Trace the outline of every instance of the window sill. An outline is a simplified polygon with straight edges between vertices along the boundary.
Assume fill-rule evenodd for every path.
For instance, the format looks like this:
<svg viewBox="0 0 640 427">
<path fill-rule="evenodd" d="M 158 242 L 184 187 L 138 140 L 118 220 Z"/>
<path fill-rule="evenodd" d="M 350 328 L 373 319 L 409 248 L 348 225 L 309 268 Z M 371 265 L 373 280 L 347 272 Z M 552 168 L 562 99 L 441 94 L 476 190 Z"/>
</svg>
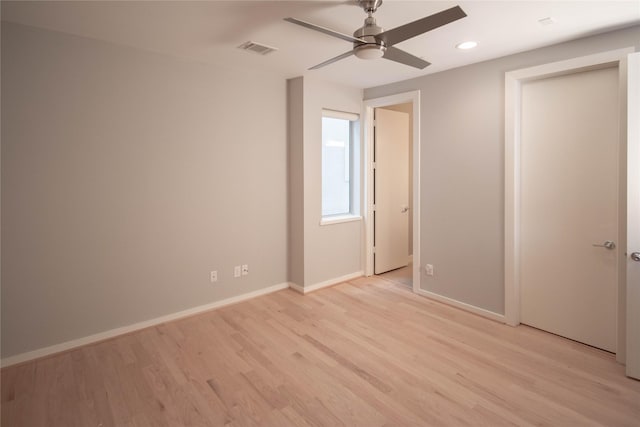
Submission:
<svg viewBox="0 0 640 427">
<path fill-rule="evenodd" d="M 358 215 L 336 215 L 338 216 L 323 217 L 320 222 L 321 226 L 337 224 L 342 223 L 358 221 L 362 220 L 362 217 Z"/>
</svg>

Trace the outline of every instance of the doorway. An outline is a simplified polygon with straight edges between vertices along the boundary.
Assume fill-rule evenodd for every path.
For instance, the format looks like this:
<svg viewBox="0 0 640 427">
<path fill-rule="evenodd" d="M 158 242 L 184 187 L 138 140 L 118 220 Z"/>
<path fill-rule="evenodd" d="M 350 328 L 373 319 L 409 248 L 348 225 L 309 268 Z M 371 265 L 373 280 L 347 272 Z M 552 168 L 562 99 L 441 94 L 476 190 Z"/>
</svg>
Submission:
<svg viewBox="0 0 640 427">
<path fill-rule="evenodd" d="M 412 287 L 410 252 L 412 252 L 410 234 L 411 215 L 410 202 L 410 171 L 411 167 L 410 144 L 410 119 L 412 111 L 412 103 L 406 103 L 376 108 L 374 112 L 375 127 L 374 144 L 374 210 L 373 214 L 374 226 L 374 273 L 390 280 Z"/>
<path fill-rule="evenodd" d="M 366 210 L 365 215 L 365 275 L 382 274 L 386 278 L 410 287 L 415 291 L 419 288 L 419 160 L 419 90 L 365 101 L 365 161 L 367 174 L 365 184 Z M 374 125 L 374 120 L 380 120 L 382 115 L 396 117 L 406 120 L 404 130 L 407 137 L 404 153 L 396 147 L 391 147 L 392 152 L 386 151 L 388 148 L 376 147 L 375 135 L 379 130 Z M 381 229 L 381 222 L 387 221 L 379 203 L 385 203 L 382 196 L 385 192 L 393 197 L 389 201 L 389 208 L 399 221 L 406 238 L 396 240 L 397 234 L 391 230 L 392 244 L 398 249 L 390 258 L 381 247 L 389 237 L 384 235 L 385 231 Z M 397 170 L 399 164 L 404 164 L 403 171 L 404 177 L 400 174 L 389 181 L 383 181 L 385 169 Z M 380 191 L 382 186 L 387 186 L 394 179 L 401 180 L 405 189 L 394 193 L 393 189 L 398 187 L 394 184 L 384 192 Z M 388 165 L 378 164 L 379 160 L 388 161 L 391 157 L 395 163 Z M 376 153 L 380 153 L 384 157 L 376 159 Z M 399 195 L 402 191 L 406 192 L 406 196 Z M 376 237 L 376 222 L 378 230 Z"/>
<path fill-rule="evenodd" d="M 617 213 L 618 227 L 617 231 L 618 239 L 614 244 L 619 248 L 626 248 L 627 220 L 625 209 L 627 178 L 624 166 L 626 162 L 626 127 L 625 123 L 627 86 L 626 67 L 626 56 L 633 52 L 633 47 L 616 50 L 505 73 L 505 320 L 508 325 L 517 326 L 522 320 L 522 210 L 522 134 L 523 121 L 521 100 L 523 86 L 528 82 L 584 72 L 606 69 L 614 67 L 618 73 L 618 84 L 617 91 L 619 95 L 617 106 L 620 116 L 618 127 L 618 152 L 616 160 L 619 166 L 615 192 L 618 199 Z M 615 351 L 617 360 L 623 364 L 626 359 L 626 347 L 627 329 L 625 304 L 627 299 L 626 260 L 621 252 L 616 261 L 617 279 L 615 285 L 617 312 L 615 321 L 617 327 Z M 589 242 L 590 249 L 604 251 L 600 255 L 606 255 L 608 250 L 605 243 L 608 238 L 604 241 Z M 591 247 L 593 243 L 604 247 Z"/>
</svg>

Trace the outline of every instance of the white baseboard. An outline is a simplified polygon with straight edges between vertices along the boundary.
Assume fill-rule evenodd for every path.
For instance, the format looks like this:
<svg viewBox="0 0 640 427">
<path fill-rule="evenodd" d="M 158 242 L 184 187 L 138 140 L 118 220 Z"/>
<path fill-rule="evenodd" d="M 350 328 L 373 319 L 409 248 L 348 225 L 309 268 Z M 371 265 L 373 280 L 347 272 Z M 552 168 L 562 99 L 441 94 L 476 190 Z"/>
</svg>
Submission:
<svg viewBox="0 0 640 427">
<path fill-rule="evenodd" d="M 286 282 L 262 289 L 206 304 L 167 315 L 92 335 L 32 351 L 27 352 L 5 358 L 0 361 L 1 368 L 66 351 L 78 347 L 106 340 L 121 335 L 197 314 L 233 304 L 288 288 L 290 287 L 290 283 Z"/>
<path fill-rule="evenodd" d="M 504 315 L 500 314 L 484 309 L 459 301 L 421 289 L 414 291 L 418 294 L 442 303 L 455 307 L 492 320 L 502 323 L 507 323 Z"/>
<path fill-rule="evenodd" d="M 289 283 L 290 288 L 304 295 L 317 290 L 339 284 L 346 281 L 363 276 L 365 272 L 361 271 L 356 272 L 339 277 L 331 279 L 318 283 L 308 286 L 303 287 L 297 284 L 293 283 Z"/>
<path fill-rule="evenodd" d="M 295 291 L 301 294 L 304 294 L 304 287 L 292 282 L 289 282 L 289 287 Z"/>
</svg>

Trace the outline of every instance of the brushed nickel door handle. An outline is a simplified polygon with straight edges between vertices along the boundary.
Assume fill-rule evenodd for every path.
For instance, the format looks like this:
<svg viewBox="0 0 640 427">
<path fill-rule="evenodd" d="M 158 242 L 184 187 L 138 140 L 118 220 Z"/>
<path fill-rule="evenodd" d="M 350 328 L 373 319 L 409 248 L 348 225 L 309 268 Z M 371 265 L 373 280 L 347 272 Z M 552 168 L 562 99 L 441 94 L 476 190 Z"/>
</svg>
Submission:
<svg viewBox="0 0 640 427">
<path fill-rule="evenodd" d="M 611 250 L 615 249 L 616 246 L 614 242 L 612 241 L 606 241 L 602 244 L 594 244 L 591 246 L 598 247 L 603 247 L 609 250 Z"/>
<path fill-rule="evenodd" d="M 634 261 L 640 262 L 640 252 L 635 252 L 631 253 L 631 259 Z"/>
</svg>

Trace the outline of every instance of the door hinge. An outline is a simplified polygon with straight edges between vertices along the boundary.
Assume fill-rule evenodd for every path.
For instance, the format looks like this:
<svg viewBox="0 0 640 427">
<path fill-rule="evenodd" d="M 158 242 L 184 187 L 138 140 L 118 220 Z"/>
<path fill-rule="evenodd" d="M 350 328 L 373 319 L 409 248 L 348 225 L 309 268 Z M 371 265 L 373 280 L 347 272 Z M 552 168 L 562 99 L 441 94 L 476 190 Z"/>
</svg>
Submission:
<svg viewBox="0 0 640 427">
<path fill-rule="evenodd" d="M 376 252 L 376 247 L 373 247 L 373 254 L 377 253 Z"/>
<path fill-rule="evenodd" d="M 374 205 L 376 204 L 372 205 L 372 209 L 375 213 L 376 209 L 376 205 Z"/>
<path fill-rule="evenodd" d="M 372 166 L 374 170 L 375 168 L 376 170 L 377 164 L 376 162 L 372 162 Z"/>
</svg>

